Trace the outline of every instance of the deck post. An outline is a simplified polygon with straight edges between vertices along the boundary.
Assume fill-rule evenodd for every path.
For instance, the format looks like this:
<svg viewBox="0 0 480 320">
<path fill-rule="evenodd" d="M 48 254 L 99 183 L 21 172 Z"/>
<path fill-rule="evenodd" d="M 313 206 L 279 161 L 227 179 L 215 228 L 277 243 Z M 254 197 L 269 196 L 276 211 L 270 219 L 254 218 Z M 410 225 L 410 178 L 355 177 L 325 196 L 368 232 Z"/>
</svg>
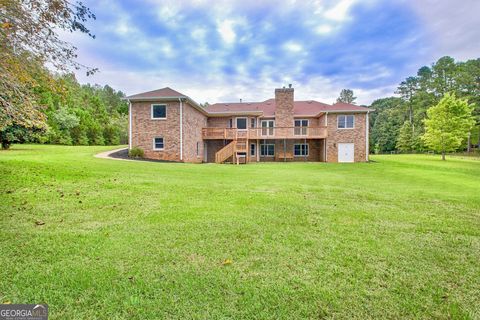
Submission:
<svg viewBox="0 0 480 320">
<path fill-rule="evenodd" d="M 258 138 L 257 141 L 256 152 L 257 162 L 260 162 L 260 141 Z"/>
<path fill-rule="evenodd" d="M 306 148 L 307 143 L 306 136 L 304 139 L 304 147 Z M 307 159 L 307 155 L 305 151 L 304 153 L 304 160 L 306 163 Z"/>
<path fill-rule="evenodd" d="M 284 138 L 284 162 L 286 162 L 286 138 Z"/>
</svg>

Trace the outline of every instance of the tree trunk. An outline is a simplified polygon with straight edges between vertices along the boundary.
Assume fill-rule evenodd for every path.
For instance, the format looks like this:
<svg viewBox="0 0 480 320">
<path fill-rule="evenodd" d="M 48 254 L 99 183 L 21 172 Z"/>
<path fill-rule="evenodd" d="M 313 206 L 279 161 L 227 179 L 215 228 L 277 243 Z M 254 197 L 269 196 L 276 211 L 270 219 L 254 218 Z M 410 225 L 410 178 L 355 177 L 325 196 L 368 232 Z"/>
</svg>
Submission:
<svg viewBox="0 0 480 320">
<path fill-rule="evenodd" d="M 444 162 L 445 158 L 445 151 L 442 151 L 442 159 Z"/>
<path fill-rule="evenodd" d="M 478 149 L 480 149 L 480 128 L 479 130 L 478 133 L 479 131 L 478 138 Z"/>
<path fill-rule="evenodd" d="M 471 144 L 471 134 L 469 131 L 468 135 L 467 146 L 467 153 L 470 153 L 471 151 L 471 146 L 470 148 Z"/>
<path fill-rule="evenodd" d="M 5 139 L 1 139 L 1 148 L 5 150 L 9 149 L 11 144 L 11 141 Z"/>
</svg>

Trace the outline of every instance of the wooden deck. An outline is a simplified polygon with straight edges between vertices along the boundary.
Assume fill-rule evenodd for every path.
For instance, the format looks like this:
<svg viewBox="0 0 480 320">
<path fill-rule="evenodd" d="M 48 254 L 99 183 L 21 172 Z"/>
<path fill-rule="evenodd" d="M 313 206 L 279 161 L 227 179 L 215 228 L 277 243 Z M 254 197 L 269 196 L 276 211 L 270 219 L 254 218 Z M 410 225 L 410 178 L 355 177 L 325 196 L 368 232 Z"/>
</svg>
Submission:
<svg viewBox="0 0 480 320">
<path fill-rule="evenodd" d="M 327 137 L 327 127 L 324 126 L 320 127 L 284 127 L 262 128 L 250 128 L 242 130 L 243 129 L 229 128 L 219 128 L 211 127 L 202 129 L 202 138 L 205 140 L 219 139 L 232 140 L 247 139 L 245 140 L 254 139 L 323 139 Z"/>
</svg>

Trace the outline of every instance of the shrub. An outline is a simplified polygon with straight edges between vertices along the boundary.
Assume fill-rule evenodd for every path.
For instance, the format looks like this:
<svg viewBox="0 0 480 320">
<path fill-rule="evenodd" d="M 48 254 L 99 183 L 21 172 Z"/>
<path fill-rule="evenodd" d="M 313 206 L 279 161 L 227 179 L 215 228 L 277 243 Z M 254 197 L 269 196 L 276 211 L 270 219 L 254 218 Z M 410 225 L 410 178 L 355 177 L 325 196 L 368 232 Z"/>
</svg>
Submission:
<svg viewBox="0 0 480 320">
<path fill-rule="evenodd" d="M 128 151 L 130 152 L 128 153 L 129 157 L 134 158 L 142 158 L 144 157 L 144 153 L 143 149 L 142 149 L 138 147 L 134 147 Z"/>
</svg>

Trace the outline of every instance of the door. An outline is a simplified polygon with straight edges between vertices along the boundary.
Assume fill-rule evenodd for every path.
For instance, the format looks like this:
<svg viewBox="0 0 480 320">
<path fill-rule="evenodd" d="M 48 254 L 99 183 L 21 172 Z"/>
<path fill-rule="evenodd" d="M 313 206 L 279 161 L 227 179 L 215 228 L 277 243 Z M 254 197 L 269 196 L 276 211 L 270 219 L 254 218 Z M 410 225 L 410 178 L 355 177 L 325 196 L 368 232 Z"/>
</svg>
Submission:
<svg viewBox="0 0 480 320">
<path fill-rule="evenodd" d="M 338 143 L 338 162 L 354 162 L 354 144 L 352 143 Z"/>
<path fill-rule="evenodd" d="M 262 120 L 261 123 L 262 130 L 261 133 L 262 136 L 273 136 L 274 134 L 274 120 Z"/>
</svg>

